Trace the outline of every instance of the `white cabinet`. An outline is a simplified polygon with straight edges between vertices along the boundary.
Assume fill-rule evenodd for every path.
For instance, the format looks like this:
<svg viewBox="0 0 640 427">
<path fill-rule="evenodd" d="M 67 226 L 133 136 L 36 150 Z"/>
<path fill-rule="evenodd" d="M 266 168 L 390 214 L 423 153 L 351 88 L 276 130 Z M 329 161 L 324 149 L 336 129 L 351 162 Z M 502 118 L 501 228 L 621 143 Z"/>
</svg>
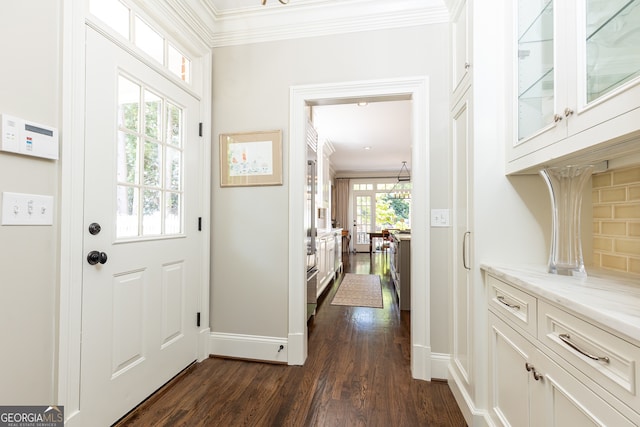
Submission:
<svg viewBox="0 0 640 427">
<path fill-rule="evenodd" d="M 609 404 L 586 385 L 577 380 L 558 364 L 554 362 L 521 334 L 492 313 L 490 313 L 490 347 L 491 351 L 490 382 L 491 386 L 490 401 L 490 413 L 495 425 L 514 426 L 600 426 L 634 426 L 633 422 Z"/>
<path fill-rule="evenodd" d="M 564 2 L 563 1 L 506 2 L 515 9 L 510 11 L 515 23 L 506 30 L 511 33 L 508 64 L 514 63 L 512 78 L 514 116 L 512 122 L 514 127 L 507 151 L 507 173 L 518 172 L 538 167 L 566 155 L 583 156 L 604 145 L 609 147 L 608 154 L 595 154 L 595 160 L 606 160 L 630 149 L 630 139 L 640 134 L 640 40 L 640 1 L 629 2 L 589 0 Z"/>
<path fill-rule="evenodd" d="M 472 117 L 471 88 L 469 88 L 452 110 L 451 125 L 453 160 L 453 248 L 451 256 L 453 263 L 452 298 L 452 368 L 454 369 L 459 387 L 463 388 L 468 395 L 474 396 L 475 367 L 473 326 L 475 322 L 475 316 L 482 315 L 478 311 L 478 303 L 474 300 L 473 273 L 471 269 L 471 239 L 472 209 L 473 163 L 471 139 L 472 135 Z"/>
<path fill-rule="evenodd" d="M 488 275 L 487 282 L 489 305 L 489 414 L 494 424 L 506 426 L 629 426 L 638 425 L 640 414 L 633 409 L 638 407 L 635 385 L 638 375 L 639 348 L 549 303 Z M 621 360 L 595 361 L 584 355 L 592 352 L 596 354 L 619 355 Z M 559 342 L 558 335 L 567 333 L 570 329 L 574 346 Z M 630 387 L 621 387 L 608 382 L 613 376 Z M 628 364 L 625 371 L 622 361 L 623 357 Z"/>
<path fill-rule="evenodd" d="M 317 263 L 318 267 L 317 290 L 317 296 L 321 295 L 326 286 L 326 279 L 328 270 L 326 253 L 327 251 L 327 241 L 325 237 L 319 237 L 317 240 Z"/>
<path fill-rule="evenodd" d="M 341 257 L 341 252 L 336 252 L 336 249 L 341 247 L 340 235 L 342 230 L 335 230 L 320 232 L 317 239 L 318 278 L 317 291 L 317 296 L 321 295 L 327 287 L 330 282 L 336 277 L 336 272 L 342 267 L 341 262 L 336 262 L 337 258 Z"/>
<path fill-rule="evenodd" d="M 456 3 L 452 11 L 451 24 L 452 56 L 452 91 L 453 95 L 452 99 L 456 101 L 465 91 L 470 86 L 471 56 L 471 48 L 470 35 L 471 37 L 470 25 L 471 21 L 469 11 L 469 1 L 463 0 Z"/>
<path fill-rule="evenodd" d="M 474 171 L 473 148 L 473 105 L 472 98 L 475 82 L 472 59 L 473 55 L 473 12 L 474 2 L 470 0 L 461 0 L 455 2 L 451 10 L 452 69 L 452 103 L 450 113 L 450 129 L 452 153 L 452 245 L 451 252 L 452 268 L 451 303 L 451 362 L 449 367 L 448 378 L 457 401 L 469 425 L 474 425 L 477 421 L 473 419 L 479 411 L 477 406 L 482 400 L 486 386 L 479 381 L 478 366 L 483 365 L 484 359 L 477 350 L 484 345 L 485 340 L 478 337 L 474 331 L 479 319 L 484 317 L 485 311 L 474 287 L 471 254 L 471 226 L 473 222 L 473 175 Z"/>
<path fill-rule="evenodd" d="M 509 426 L 530 426 L 529 417 L 531 413 L 530 384 L 534 380 L 532 375 L 525 369 L 525 364 L 530 362 L 535 351 L 535 347 L 521 335 L 517 333 L 494 315 L 490 314 L 489 322 L 490 334 L 490 394 L 489 398 L 490 414 L 495 424 Z"/>
</svg>

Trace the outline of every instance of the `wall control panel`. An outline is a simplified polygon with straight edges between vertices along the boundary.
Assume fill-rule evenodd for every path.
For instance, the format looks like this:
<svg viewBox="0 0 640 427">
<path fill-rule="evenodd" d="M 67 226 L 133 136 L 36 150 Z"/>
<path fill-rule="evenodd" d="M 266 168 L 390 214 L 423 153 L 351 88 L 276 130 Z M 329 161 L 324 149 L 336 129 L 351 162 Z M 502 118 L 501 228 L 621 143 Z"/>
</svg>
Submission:
<svg viewBox="0 0 640 427">
<path fill-rule="evenodd" d="M 5 114 L 0 114 L 0 150 L 25 155 L 50 159 L 58 159 L 59 146 L 58 129 L 48 126 L 39 124 Z"/>
<path fill-rule="evenodd" d="M 7 192 L 2 192 L 2 225 L 53 225 L 53 196 L 28 194 Z"/>
</svg>

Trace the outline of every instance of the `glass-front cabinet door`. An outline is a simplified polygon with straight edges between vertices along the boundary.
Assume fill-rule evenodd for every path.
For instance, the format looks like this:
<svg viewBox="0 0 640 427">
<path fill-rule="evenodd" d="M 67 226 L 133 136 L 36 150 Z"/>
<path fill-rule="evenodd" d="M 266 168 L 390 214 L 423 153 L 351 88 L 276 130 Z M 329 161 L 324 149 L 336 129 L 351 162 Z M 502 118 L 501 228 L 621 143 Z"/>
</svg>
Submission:
<svg viewBox="0 0 640 427">
<path fill-rule="evenodd" d="M 592 129 L 598 124 L 607 122 L 607 128 L 614 130 L 603 135 L 603 140 L 617 138 L 637 131 L 638 116 L 633 111 L 639 112 L 640 102 L 640 0 L 583 0 L 569 3 L 575 4 L 578 9 L 569 15 L 567 20 L 578 18 L 577 30 L 570 35 L 568 46 L 574 47 L 576 60 L 571 69 L 573 73 L 569 78 L 568 96 L 569 107 L 576 112 L 567 120 L 568 136 L 579 135 L 581 139 L 588 140 L 588 136 L 583 133 Z"/>
<path fill-rule="evenodd" d="M 511 140 L 508 149 L 507 174 L 536 168 L 554 159 L 590 150 L 609 141 L 632 141 L 640 136 L 640 53 L 640 0 L 518 0 L 505 3 L 513 19 L 508 30 L 510 59 L 514 65 L 511 75 L 511 85 L 513 108 Z M 604 152 L 601 160 L 609 160 Z"/>
<path fill-rule="evenodd" d="M 586 56 L 586 90 L 585 94 L 587 104 L 611 92 L 640 75 L 640 0 L 586 0 L 586 24 L 585 28 Z"/>
<path fill-rule="evenodd" d="M 555 65 L 554 0 L 535 1 L 527 0 L 519 0 L 517 16 L 517 100 L 518 104 L 517 129 L 517 137 L 519 142 L 536 134 L 543 129 L 554 124 L 555 107 L 557 98 L 555 80 L 556 69 Z"/>
</svg>

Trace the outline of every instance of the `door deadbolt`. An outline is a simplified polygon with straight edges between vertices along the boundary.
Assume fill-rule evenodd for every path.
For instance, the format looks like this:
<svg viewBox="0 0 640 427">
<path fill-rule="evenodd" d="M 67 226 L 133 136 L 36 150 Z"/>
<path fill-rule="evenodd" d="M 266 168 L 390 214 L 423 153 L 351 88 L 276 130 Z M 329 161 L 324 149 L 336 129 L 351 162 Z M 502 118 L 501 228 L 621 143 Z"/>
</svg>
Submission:
<svg viewBox="0 0 640 427">
<path fill-rule="evenodd" d="M 101 230 L 101 226 L 97 223 L 91 223 L 88 228 L 89 232 L 91 235 L 95 235 L 99 234 Z"/>
</svg>

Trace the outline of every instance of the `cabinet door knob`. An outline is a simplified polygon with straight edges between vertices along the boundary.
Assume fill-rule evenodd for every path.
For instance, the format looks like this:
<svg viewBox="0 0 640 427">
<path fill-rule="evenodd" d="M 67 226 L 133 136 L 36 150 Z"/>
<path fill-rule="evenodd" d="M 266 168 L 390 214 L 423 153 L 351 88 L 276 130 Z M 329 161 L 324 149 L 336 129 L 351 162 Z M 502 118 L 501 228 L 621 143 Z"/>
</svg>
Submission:
<svg viewBox="0 0 640 427">
<path fill-rule="evenodd" d="M 571 116 L 574 112 L 574 111 L 568 107 L 567 108 L 566 107 L 564 111 L 565 117 L 569 118 L 567 117 Z"/>
<path fill-rule="evenodd" d="M 465 62 L 464 67 L 467 71 L 470 67 L 471 66 L 469 62 Z"/>
<path fill-rule="evenodd" d="M 558 114 L 554 114 L 554 122 L 558 123 L 559 122 L 564 118 L 562 116 Z"/>
</svg>

